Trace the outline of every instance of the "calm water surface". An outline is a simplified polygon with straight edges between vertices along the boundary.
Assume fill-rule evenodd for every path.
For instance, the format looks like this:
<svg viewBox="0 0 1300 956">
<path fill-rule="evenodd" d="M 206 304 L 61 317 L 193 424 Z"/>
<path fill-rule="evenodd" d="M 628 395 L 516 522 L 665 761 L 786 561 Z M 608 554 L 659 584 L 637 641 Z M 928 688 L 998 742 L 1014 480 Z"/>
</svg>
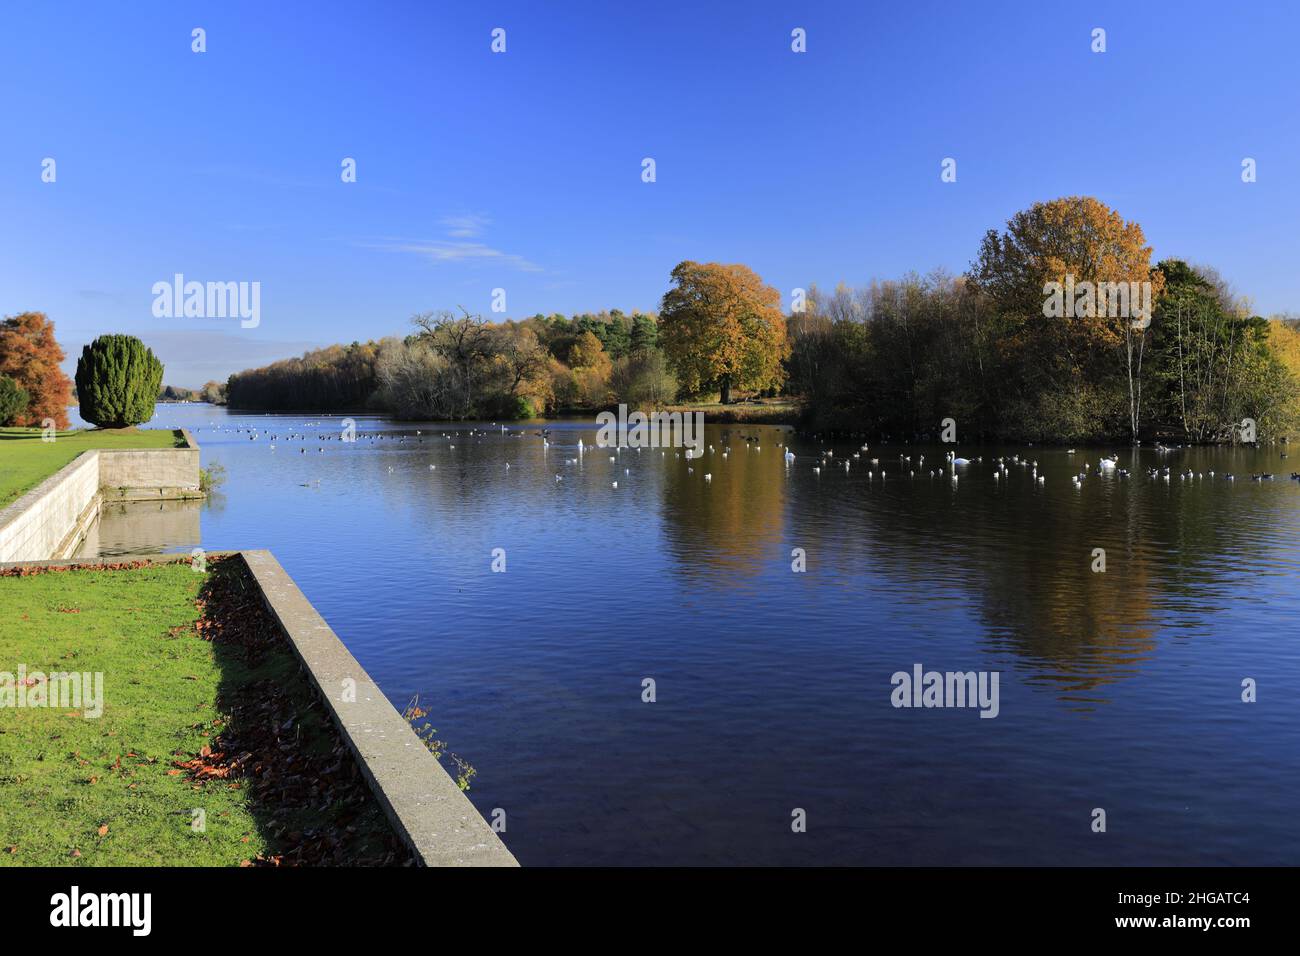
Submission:
<svg viewBox="0 0 1300 956">
<path fill-rule="evenodd" d="M 357 416 L 358 442 L 341 443 L 339 417 L 236 414 L 200 405 L 160 407 L 154 425 L 191 428 L 207 465 L 222 464 L 229 475 L 218 496 L 200 506 L 139 506 L 106 514 L 90 546 L 105 552 L 270 548 L 397 707 L 419 693 L 441 737 L 479 770 L 469 795 L 483 814 L 507 810 L 506 844 L 527 864 L 1300 864 L 1300 549 L 1300 484 L 1286 479 L 1300 458 L 1280 460 L 1278 450 L 1117 451 L 1134 476 L 1069 480 L 1099 450 L 971 447 L 958 483 L 929 476 L 945 449 L 875 445 L 854 462 L 861 439 L 825 443 L 773 427 L 708 426 L 713 452 L 691 462 L 673 452 L 593 449 L 594 423 L 554 423 L 549 449 L 530 427 L 413 425 Z M 919 664 L 939 671 L 1000 671 L 1000 716 L 985 720 L 973 709 L 894 709 L 890 676 Z M 1037 458 L 1042 485 L 1018 465 L 996 482 L 991 458 L 1004 454 Z M 1171 464 L 1173 480 L 1148 479 L 1146 464 Z M 1241 703 L 1241 681 L 1258 681 L 1258 703 Z M 1107 810 L 1107 833 L 1091 833 L 1092 808 Z M 813 469 L 826 448 L 852 463 Z M 792 809 L 807 811 L 807 833 L 791 832 Z M 807 572 L 791 572 L 792 548 L 806 550 Z M 507 573 L 490 571 L 494 548 L 506 549 Z M 641 702 L 643 678 L 656 680 L 657 702 Z M 1092 573 L 1093 548 L 1106 549 L 1106 573 Z M 1274 482 L 1249 481 L 1258 470 L 1278 473 Z M 798 455 L 787 468 L 779 441 Z M 1206 477 L 1179 480 L 1187 466 Z"/>
</svg>

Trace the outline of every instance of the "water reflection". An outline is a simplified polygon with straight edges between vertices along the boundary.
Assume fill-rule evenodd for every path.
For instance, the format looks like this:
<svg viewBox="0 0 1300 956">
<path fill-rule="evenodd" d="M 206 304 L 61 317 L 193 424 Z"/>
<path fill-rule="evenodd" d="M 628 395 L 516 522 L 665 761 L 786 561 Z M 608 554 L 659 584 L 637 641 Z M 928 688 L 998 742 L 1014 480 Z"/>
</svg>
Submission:
<svg viewBox="0 0 1300 956">
<path fill-rule="evenodd" d="M 189 551 L 200 542 L 200 513 L 203 503 L 197 500 L 169 500 L 165 501 L 116 502 L 102 504 L 98 520 L 92 524 L 75 557 L 116 556 L 149 553 Z"/>
<path fill-rule="evenodd" d="M 225 501 L 193 506 L 165 530 L 124 512 L 104 515 L 97 545 L 105 550 L 270 547 L 395 704 L 418 692 L 432 706 L 440 733 L 481 772 L 470 795 L 481 810 L 510 809 L 509 845 L 524 863 L 1136 863 L 1293 862 L 1298 841 L 1289 796 L 1299 781 L 1300 723 L 1283 687 L 1300 678 L 1295 642 L 1300 485 L 1245 480 L 1252 471 L 1281 471 L 1275 450 L 1120 451 L 1133 477 L 1095 476 L 1100 451 L 978 447 L 956 483 L 936 474 L 947 447 L 860 446 L 863 439 L 830 442 L 772 427 L 706 426 L 706 455 L 693 461 L 673 450 L 594 450 L 595 422 L 554 422 L 546 446 L 536 427 L 397 425 L 357 415 L 358 443 L 338 442 L 338 420 L 236 415 L 200 407 L 162 407 L 159 423 L 192 428 L 205 461 L 226 466 Z M 889 707 L 889 675 L 919 662 L 927 667 L 1002 671 L 1003 704 L 996 721 L 948 711 L 899 711 Z M 1085 815 L 1100 804 L 1125 821 L 1125 840 L 1089 841 Z M 1239 703 L 1241 677 L 1256 676 L 1275 688 L 1255 706 Z M 791 807 L 806 807 L 816 826 L 792 841 L 787 821 Z M 1038 461 L 1038 470 L 1013 464 L 995 481 L 993 459 L 1017 455 Z M 657 680 L 658 702 L 641 703 L 641 681 Z M 494 548 L 506 550 L 508 573 L 489 571 Z M 807 572 L 791 571 L 793 548 L 806 552 Z M 1145 468 L 1168 464 L 1172 479 L 1148 479 Z M 1096 548 L 1105 549 L 1106 572 L 1092 571 Z M 1069 478 L 1091 464 L 1080 488 Z"/>
</svg>

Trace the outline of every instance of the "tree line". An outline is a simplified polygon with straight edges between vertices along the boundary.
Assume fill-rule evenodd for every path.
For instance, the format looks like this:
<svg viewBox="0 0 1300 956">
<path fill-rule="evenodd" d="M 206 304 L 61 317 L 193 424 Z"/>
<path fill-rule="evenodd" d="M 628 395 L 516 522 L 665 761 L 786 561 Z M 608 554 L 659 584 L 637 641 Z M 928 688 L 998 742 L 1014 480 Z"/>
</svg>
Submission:
<svg viewBox="0 0 1300 956">
<path fill-rule="evenodd" d="M 1294 319 L 1258 317 L 1213 269 L 1172 258 L 1154 264 L 1141 227 L 1092 197 L 1068 197 L 1034 205 L 985 235 L 968 270 L 962 276 L 938 272 L 825 292 L 813 285 L 783 311 L 780 294 L 745 266 L 683 261 L 673 271 L 658 313 L 554 315 L 493 323 L 467 313 L 422 313 L 408 336 L 326 349 L 230 377 L 227 398 L 235 407 L 320 409 L 369 408 L 412 419 L 518 418 L 603 408 L 620 401 L 643 409 L 681 401 L 731 401 L 735 395 L 784 395 L 798 400 L 807 425 L 909 439 L 936 436 L 949 418 L 966 438 L 1070 442 L 1156 439 L 1211 442 L 1277 439 L 1300 427 L 1300 329 Z"/>
<path fill-rule="evenodd" d="M 968 272 L 960 277 L 938 272 L 825 293 L 813 287 L 804 313 L 792 317 L 788 388 L 802 396 L 815 425 L 908 437 L 937 436 L 943 420 L 952 418 L 965 438 L 1072 442 L 1156 439 L 1201 442 L 1278 439 L 1300 427 L 1300 326 L 1291 317 L 1262 318 L 1213 269 L 1170 258 L 1152 265 L 1142 229 L 1090 197 L 1071 197 L 1035 205 L 1012 218 L 1004 231 L 989 230 Z M 1142 315 L 1138 306 L 1115 310 L 1097 293 L 1062 304 L 1059 289 L 1082 288 L 1140 289 L 1149 294 L 1150 314 Z"/>
<path fill-rule="evenodd" d="M 315 410 L 372 409 L 408 419 L 524 418 L 601 407 L 611 400 L 654 405 L 672 401 L 678 391 L 658 344 L 658 327 L 654 315 L 615 309 L 571 318 L 556 313 L 494 323 L 467 312 L 440 311 L 416 314 L 409 335 L 323 349 L 230 376 L 226 384 L 226 402 L 238 408 Z"/>
<path fill-rule="evenodd" d="M 370 410 L 412 420 L 515 419 L 601 409 L 620 402 L 645 410 L 678 402 L 730 401 L 739 396 L 787 396 L 797 401 L 806 425 L 905 439 L 935 437 L 950 418 L 964 439 L 1080 442 L 1157 439 L 1197 442 L 1276 440 L 1300 428 L 1300 323 L 1286 315 L 1264 319 L 1212 269 L 1171 257 L 1154 264 L 1142 228 L 1090 196 L 1037 203 L 986 234 L 963 275 L 941 272 L 793 295 L 787 312 L 780 294 L 744 265 L 684 261 L 673 268 L 658 313 L 607 311 L 490 322 L 464 311 L 417 313 L 407 335 L 323 348 L 205 384 L 199 397 L 244 409 L 322 411 Z M 26 313 L 0 322 L 0 423 L 38 424 L 47 416 L 63 426 L 71 384 L 57 366 L 64 356 L 44 314 Z M 194 394 L 167 385 L 162 398 Z"/>
<path fill-rule="evenodd" d="M 656 408 L 712 392 L 728 403 L 734 390 L 776 394 L 786 377 L 783 362 L 789 350 L 779 294 L 744 265 L 680 263 L 669 276 L 673 284 L 657 314 L 615 309 L 567 317 L 559 313 L 494 323 L 467 312 L 427 312 L 413 316 L 411 334 L 347 346 L 334 346 L 231 376 L 226 385 L 226 402 L 238 408 L 331 411 L 368 408 L 408 419 L 516 419 L 600 409 L 621 402 L 637 408 Z"/>
</svg>

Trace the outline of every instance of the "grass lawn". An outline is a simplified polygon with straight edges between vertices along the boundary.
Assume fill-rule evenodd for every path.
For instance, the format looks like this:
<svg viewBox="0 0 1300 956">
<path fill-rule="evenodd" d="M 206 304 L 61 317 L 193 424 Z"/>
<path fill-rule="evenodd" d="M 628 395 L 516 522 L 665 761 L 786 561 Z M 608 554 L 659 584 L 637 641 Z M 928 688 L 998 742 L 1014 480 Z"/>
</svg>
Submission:
<svg viewBox="0 0 1300 956">
<path fill-rule="evenodd" d="M 707 402 L 670 405 L 666 410 L 670 412 L 703 412 L 705 424 L 796 424 L 802 410 L 798 403 L 787 399 L 764 399 L 758 402 L 735 402 L 726 405 L 716 402 Z"/>
<path fill-rule="evenodd" d="M 40 429 L 24 428 L 0 428 L 0 509 L 8 505 L 74 459 L 81 452 L 91 449 L 130 449 L 183 447 L 183 439 L 178 431 L 159 429 L 100 429 L 78 430 L 58 433 L 54 442 L 42 442 Z"/>
<path fill-rule="evenodd" d="M 0 574 L 0 673 L 0 732 L 0 865 L 171 865 L 232 866 L 259 864 L 403 863 L 406 857 L 278 628 L 274 628 L 239 558 L 211 559 L 205 573 L 180 563 Z M 50 706 L 14 707 L 21 685 L 5 698 L 5 678 L 13 688 L 20 664 L 26 666 L 29 701 L 41 672 L 102 673 L 102 714 L 91 719 L 94 707 L 53 706 L 53 684 L 46 678 Z"/>
</svg>

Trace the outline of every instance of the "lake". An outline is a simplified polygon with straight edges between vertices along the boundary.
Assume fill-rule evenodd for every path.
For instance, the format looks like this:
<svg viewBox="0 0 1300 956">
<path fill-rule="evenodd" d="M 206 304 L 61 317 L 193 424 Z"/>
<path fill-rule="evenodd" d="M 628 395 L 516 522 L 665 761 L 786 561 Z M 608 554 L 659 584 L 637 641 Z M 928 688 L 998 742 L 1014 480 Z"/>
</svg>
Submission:
<svg viewBox="0 0 1300 956">
<path fill-rule="evenodd" d="M 678 451 L 586 449 L 597 439 L 595 420 L 550 422 L 550 447 L 528 426 L 409 424 L 356 415 L 357 442 L 340 442 L 340 416 L 239 414 L 204 405 L 160 405 L 153 426 L 187 426 L 228 480 L 207 503 L 109 509 L 90 543 L 105 554 L 166 550 L 269 548 L 399 709 L 418 693 L 441 739 L 478 769 L 469 797 L 486 817 L 505 809 L 505 842 L 523 864 L 1281 865 L 1300 862 L 1295 795 L 1300 789 L 1300 489 L 1279 449 L 1113 449 L 1133 475 L 1096 474 L 1104 449 L 869 445 L 862 438 L 825 441 L 773 426 L 706 426 L 704 457 L 690 461 Z M 894 707 L 892 674 L 924 671 L 999 673 L 997 717 L 970 707 Z M 974 460 L 951 482 L 943 455 L 951 447 Z M 1012 463 L 995 479 L 994 458 L 1020 455 L 1039 467 Z M 1246 678 L 1257 682 L 1257 702 L 1242 702 Z M 1147 477 L 1146 467 L 1169 465 L 1171 479 Z M 1094 808 L 1105 810 L 1106 833 L 1093 832 Z M 506 572 L 493 572 L 493 549 L 504 549 Z M 792 549 L 803 549 L 806 571 L 792 571 Z M 654 679 L 654 702 L 642 701 L 644 679 Z M 791 827 L 801 809 L 807 832 Z"/>
</svg>

